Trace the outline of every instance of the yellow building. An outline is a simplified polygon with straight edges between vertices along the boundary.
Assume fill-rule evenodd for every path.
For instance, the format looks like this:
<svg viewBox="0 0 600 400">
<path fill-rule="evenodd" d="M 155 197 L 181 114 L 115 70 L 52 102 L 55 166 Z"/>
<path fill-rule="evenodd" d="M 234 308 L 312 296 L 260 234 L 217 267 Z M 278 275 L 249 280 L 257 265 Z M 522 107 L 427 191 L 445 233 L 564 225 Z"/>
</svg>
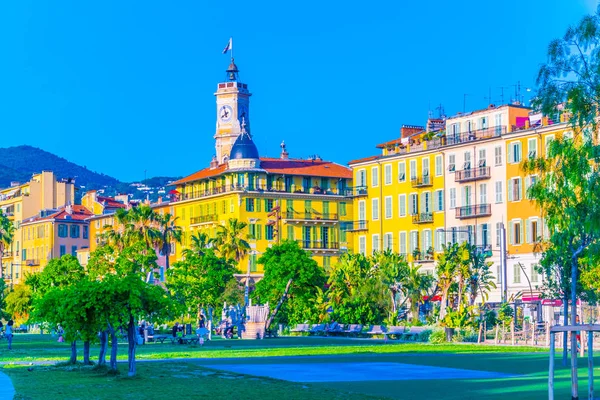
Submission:
<svg viewBox="0 0 600 400">
<path fill-rule="evenodd" d="M 357 185 L 353 193 L 354 201 L 355 222 L 352 229 L 354 233 L 354 247 L 359 253 L 367 254 L 388 249 L 406 255 L 409 260 L 424 264 L 425 270 L 432 271 L 434 254 L 441 251 L 443 242 L 444 214 L 444 158 L 438 149 L 442 143 L 440 138 L 435 136 L 435 132 L 426 132 L 425 128 L 416 126 L 403 126 L 401 130 L 401 138 L 378 145 L 382 151 L 381 155 L 353 161 L 349 163 L 353 170 L 353 178 Z"/>
<path fill-rule="evenodd" d="M 1 260 L 4 279 L 9 283 L 18 283 L 22 277 L 23 272 L 27 270 L 26 261 L 33 258 L 28 253 L 24 259 L 22 249 L 27 249 L 24 245 L 25 238 L 24 231 L 21 225 L 24 220 L 37 216 L 44 212 L 49 213 L 74 202 L 75 194 L 74 182 L 68 179 L 59 181 L 52 172 L 46 171 L 39 174 L 35 174 L 30 181 L 24 184 L 15 183 L 9 188 L 0 190 L 0 209 L 11 220 L 16 228 L 12 246 L 6 250 Z"/>
<path fill-rule="evenodd" d="M 350 239 L 345 227 L 352 219 L 352 202 L 350 197 L 352 173 L 347 167 L 315 157 L 308 159 L 290 159 L 285 144 L 281 144 L 280 158 L 261 158 L 249 132 L 250 115 L 248 86 L 238 80 L 238 70 L 233 60 L 227 71 L 227 82 L 219 83 L 216 94 L 217 100 L 216 154 L 209 166 L 174 183 L 177 192 L 170 205 L 178 218 L 178 224 L 184 229 L 184 239 L 182 245 L 177 247 L 176 258 L 180 258 L 182 249 L 190 245 L 190 236 L 196 232 L 204 232 L 214 238 L 218 226 L 226 224 L 229 219 L 235 218 L 248 224 L 247 233 L 251 249 L 250 254 L 241 261 L 238 267 L 242 275 L 249 273 L 254 277 L 260 277 L 263 272 L 256 261 L 264 251 L 279 240 L 289 239 L 298 241 L 301 247 L 311 252 L 318 263 L 326 268 L 337 261 L 340 254 L 349 249 Z"/>
<path fill-rule="evenodd" d="M 89 249 L 89 227 L 87 219 L 92 215 L 86 208 L 80 205 L 68 205 L 55 211 L 43 212 L 38 216 L 23 220 L 21 224 L 22 237 L 21 264 L 23 273 L 31 273 L 40 272 L 50 260 L 68 254 L 76 256 L 79 250 Z"/>
</svg>

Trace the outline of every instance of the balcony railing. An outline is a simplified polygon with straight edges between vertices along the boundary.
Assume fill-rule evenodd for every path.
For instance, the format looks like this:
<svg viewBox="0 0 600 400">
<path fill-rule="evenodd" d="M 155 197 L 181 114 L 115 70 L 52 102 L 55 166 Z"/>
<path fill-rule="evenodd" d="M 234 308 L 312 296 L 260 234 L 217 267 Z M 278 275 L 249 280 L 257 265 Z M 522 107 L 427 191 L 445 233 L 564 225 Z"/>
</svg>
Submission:
<svg viewBox="0 0 600 400">
<path fill-rule="evenodd" d="M 195 217 L 190 218 L 190 223 L 191 225 L 205 223 L 211 222 L 215 222 L 218 220 L 218 216 L 215 214 L 211 214 L 213 215 L 207 215 Z"/>
<path fill-rule="evenodd" d="M 4 251 L 2 254 L 2 258 L 12 258 L 13 256 L 13 252 L 9 251 Z"/>
<path fill-rule="evenodd" d="M 351 232 L 367 230 L 368 228 L 368 221 L 366 220 L 361 220 L 357 221 L 353 221 L 343 222 L 341 225 L 340 229 Z"/>
<path fill-rule="evenodd" d="M 430 175 L 424 175 L 412 178 L 411 179 L 411 185 L 413 188 L 426 187 L 432 186 L 432 180 Z"/>
<path fill-rule="evenodd" d="M 286 211 L 282 213 L 282 218 L 289 220 L 305 220 L 316 221 L 320 220 L 325 221 L 336 221 L 339 219 L 338 214 L 330 213 L 305 212 Z"/>
<path fill-rule="evenodd" d="M 491 176 L 491 167 L 476 167 L 478 168 L 460 170 L 455 172 L 455 182 L 466 182 L 484 179 L 489 179 Z"/>
<path fill-rule="evenodd" d="M 192 191 L 191 193 L 186 193 L 175 195 L 175 201 L 181 201 L 195 199 L 212 196 L 225 193 L 238 192 L 271 193 L 292 193 L 303 194 L 345 196 L 352 196 L 352 188 L 345 188 L 340 190 L 336 189 L 315 187 L 308 188 L 304 188 L 301 186 L 292 185 L 292 187 L 281 185 L 277 187 L 266 188 L 268 187 L 260 185 L 254 186 L 242 185 L 226 185 L 224 186 L 219 186 L 205 190 Z M 360 195 L 366 196 L 366 187 L 364 187 L 364 195 L 361 188 Z"/>
<path fill-rule="evenodd" d="M 449 133 L 446 134 L 446 145 L 450 145 L 457 144 L 498 137 L 506 134 L 507 130 L 506 126 L 498 126 L 494 127 L 462 133 L 455 134 Z"/>
<path fill-rule="evenodd" d="M 419 213 L 412 216 L 412 222 L 415 224 L 419 224 L 432 223 L 433 221 L 433 213 L 429 212 L 424 212 L 426 213 Z"/>
<path fill-rule="evenodd" d="M 367 196 L 367 187 L 365 186 L 355 186 L 357 187 L 352 187 L 346 188 L 345 195 L 349 197 L 360 197 Z"/>
<path fill-rule="evenodd" d="M 464 219 L 482 217 L 491 215 L 491 204 L 481 204 L 479 205 L 465 206 L 456 208 L 456 218 L 460 219 Z"/>
<path fill-rule="evenodd" d="M 28 266 L 39 266 L 40 264 L 40 260 L 36 259 L 29 259 L 25 260 L 25 265 Z"/>
<path fill-rule="evenodd" d="M 300 244 L 300 247 L 306 250 L 339 250 L 339 243 L 335 242 L 310 241 L 301 240 L 297 242 Z"/>
</svg>

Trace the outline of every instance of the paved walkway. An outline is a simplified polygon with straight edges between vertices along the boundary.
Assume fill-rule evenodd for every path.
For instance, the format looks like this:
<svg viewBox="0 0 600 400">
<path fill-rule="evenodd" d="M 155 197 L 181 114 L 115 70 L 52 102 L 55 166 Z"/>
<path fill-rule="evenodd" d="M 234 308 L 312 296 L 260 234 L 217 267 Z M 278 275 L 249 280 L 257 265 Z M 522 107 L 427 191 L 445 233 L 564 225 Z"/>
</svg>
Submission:
<svg viewBox="0 0 600 400">
<path fill-rule="evenodd" d="M 9 377 L 5 373 L 1 372 L 0 373 L 0 399 L 3 400 L 12 400 L 15 394 L 15 391 L 12 383 Z"/>
</svg>

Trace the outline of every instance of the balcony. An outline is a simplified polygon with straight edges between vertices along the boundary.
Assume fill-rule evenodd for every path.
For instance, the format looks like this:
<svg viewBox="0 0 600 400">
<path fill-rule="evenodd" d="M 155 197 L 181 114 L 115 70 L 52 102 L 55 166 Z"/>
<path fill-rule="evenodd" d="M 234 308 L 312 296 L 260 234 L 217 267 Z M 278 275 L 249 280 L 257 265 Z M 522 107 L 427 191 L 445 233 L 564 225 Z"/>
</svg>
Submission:
<svg viewBox="0 0 600 400">
<path fill-rule="evenodd" d="M 9 251 L 4 251 L 2 255 L 2 258 L 12 258 L 13 256 L 13 252 Z"/>
<path fill-rule="evenodd" d="M 305 188 L 299 185 L 293 185 L 286 187 L 283 185 L 275 185 L 275 187 L 268 187 L 261 185 L 255 186 L 225 185 L 203 190 L 199 190 L 175 195 L 173 201 L 174 202 L 196 199 L 229 193 L 285 193 L 311 195 L 338 196 L 353 196 L 353 192 L 356 191 L 356 195 L 367 196 L 366 187 L 359 188 L 345 188 L 340 190 L 336 189 L 315 187 Z"/>
<path fill-rule="evenodd" d="M 315 252 L 320 252 L 324 253 L 331 252 L 339 252 L 339 243 L 333 242 L 311 241 L 299 240 L 298 242 L 301 248 L 308 251 Z"/>
<path fill-rule="evenodd" d="M 482 217 L 486 217 L 491 215 L 491 204 L 481 204 L 479 205 L 465 206 L 456 208 L 456 219 L 465 219 Z"/>
<path fill-rule="evenodd" d="M 368 193 L 367 192 L 367 187 L 365 186 L 358 186 L 354 187 L 350 187 L 346 189 L 346 196 L 351 197 L 366 197 Z"/>
<path fill-rule="evenodd" d="M 426 213 L 419 213 L 412 216 L 412 220 L 413 224 L 420 224 L 433 223 L 433 213 L 429 212 L 424 212 Z"/>
<path fill-rule="evenodd" d="M 433 185 L 432 180 L 430 176 L 428 175 L 422 175 L 424 176 L 420 176 L 412 178 L 411 179 L 411 187 L 416 188 L 429 187 Z"/>
<path fill-rule="evenodd" d="M 453 134 L 448 132 L 446 135 L 446 145 L 451 145 L 464 143 L 498 137 L 499 137 L 507 133 L 507 126 L 498 126 L 494 127 L 478 130 L 476 130 L 464 133 L 459 133 Z"/>
<path fill-rule="evenodd" d="M 207 215 L 196 217 L 190 218 L 190 225 L 196 225 L 208 223 L 214 223 L 218 221 L 218 217 L 215 213 L 211 215 Z"/>
<path fill-rule="evenodd" d="M 467 182 L 480 180 L 487 179 L 491 178 L 491 167 L 479 167 L 472 169 L 466 169 L 460 170 L 455 172 L 455 182 Z"/>
<path fill-rule="evenodd" d="M 330 213 L 320 213 L 312 211 L 310 212 L 303 212 L 287 211 L 282 213 L 282 218 L 290 222 L 324 222 L 337 223 L 339 218 L 338 214 Z"/>
<path fill-rule="evenodd" d="M 368 221 L 366 220 L 360 220 L 358 221 L 353 221 L 343 222 L 341 226 L 341 229 L 345 231 L 350 232 L 364 231 L 368 229 Z"/>
<path fill-rule="evenodd" d="M 39 266 L 40 264 L 40 260 L 38 259 L 29 259 L 25 260 L 25 265 L 28 266 Z"/>
</svg>

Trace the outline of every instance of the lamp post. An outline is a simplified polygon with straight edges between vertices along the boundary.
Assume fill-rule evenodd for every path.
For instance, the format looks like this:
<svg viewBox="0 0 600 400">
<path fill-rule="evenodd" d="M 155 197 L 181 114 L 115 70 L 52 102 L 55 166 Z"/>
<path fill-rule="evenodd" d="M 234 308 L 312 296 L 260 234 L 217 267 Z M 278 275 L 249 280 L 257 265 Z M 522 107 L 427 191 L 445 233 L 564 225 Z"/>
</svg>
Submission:
<svg viewBox="0 0 600 400">
<path fill-rule="evenodd" d="M 246 308 L 249 304 L 249 287 L 250 273 L 252 257 L 258 254 L 259 253 L 255 250 L 251 250 L 249 253 L 249 257 L 247 265 L 247 270 L 245 286 L 244 291 L 244 298 L 245 306 Z"/>
</svg>

